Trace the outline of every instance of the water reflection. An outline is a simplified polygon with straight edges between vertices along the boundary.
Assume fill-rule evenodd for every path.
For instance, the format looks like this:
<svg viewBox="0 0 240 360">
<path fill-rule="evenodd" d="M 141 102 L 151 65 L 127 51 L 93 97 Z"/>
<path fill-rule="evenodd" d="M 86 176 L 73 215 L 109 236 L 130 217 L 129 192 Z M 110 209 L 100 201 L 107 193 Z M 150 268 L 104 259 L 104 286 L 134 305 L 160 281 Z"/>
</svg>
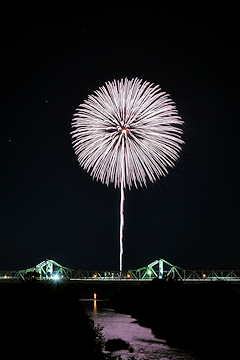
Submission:
<svg viewBox="0 0 240 360">
<path fill-rule="evenodd" d="M 103 307 L 102 303 L 97 301 L 95 297 L 92 302 L 89 302 L 86 309 L 91 318 L 94 320 L 95 324 L 103 328 L 102 332 L 105 340 L 120 338 L 128 342 L 134 348 L 134 352 L 130 354 L 129 351 L 125 350 L 114 352 L 115 356 L 121 355 L 122 360 L 129 360 L 133 355 L 135 360 L 157 360 L 161 359 L 168 360 L 196 360 L 197 358 L 193 355 L 179 349 L 172 348 L 167 345 L 165 340 L 158 339 L 152 334 L 151 329 L 140 326 L 135 319 L 128 315 L 117 313 L 114 310 Z"/>
<path fill-rule="evenodd" d="M 94 298 L 93 305 L 94 303 L 93 307 L 93 309 L 94 315 L 97 311 L 97 295 L 98 294 L 94 293 Z"/>
<path fill-rule="evenodd" d="M 93 310 L 95 314 L 97 311 L 97 302 L 98 301 L 94 300 L 94 305 Z"/>
</svg>

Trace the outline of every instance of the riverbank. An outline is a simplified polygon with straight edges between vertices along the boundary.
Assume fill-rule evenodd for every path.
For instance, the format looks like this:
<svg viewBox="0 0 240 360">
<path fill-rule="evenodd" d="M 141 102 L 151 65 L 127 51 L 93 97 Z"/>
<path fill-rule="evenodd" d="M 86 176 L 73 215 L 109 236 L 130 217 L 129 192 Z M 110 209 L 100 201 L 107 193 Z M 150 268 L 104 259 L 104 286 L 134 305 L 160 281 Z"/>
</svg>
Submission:
<svg viewBox="0 0 240 360">
<path fill-rule="evenodd" d="M 120 283 L 114 287 L 106 284 L 73 284 L 69 282 L 51 282 L 47 283 L 35 282 L 14 284 L 9 282 L 0 284 L 0 306 L 2 314 L 0 329 L 1 340 L 8 352 L 9 356 L 24 355 L 43 355 L 48 354 L 56 356 L 69 356 L 77 354 L 89 354 L 90 359 L 103 359 L 102 349 L 104 345 L 100 333 L 94 326 L 93 321 L 87 316 L 79 299 L 86 297 L 93 297 L 93 293 L 97 293 L 98 297 L 103 299 L 109 306 L 117 311 L 131 315 L 142 325 L 151 328 L 154 334 L 160 339 L 165 339 L 170 346 L 192 351 L 204 360 L 211 359 L 229 359 L 239 353 L 238 339 L 240 334 L 238 328 L 240 317 L 240 286 L 222 282 L 203 283 L 195 285 L 185 284 L 180 282 L 155 280 L 148 283 L 141 283 L 132 285 Z"/>
<path fill-rule="evenodd" d="M 170 345 L 185 349 L 189 349 L 195 353 L 202 359 L 229 359 L 233 353 L 236 356 L 239 352 L 239 347 L 238 343 L 239 333 L 238 327 L 240 318 L 240 285 L 235 286 L 221 282 L 216 282 L 193 285 L 176 282 L 155 280 L 147 284 L 140 284 L 139 286 L 131 288 L 122 288 L 118 290 L 109 302 L 109 306 L 113 307 L 116 311 L 126 313 L 131 315 L 135 318 L 144 326 L 150 327 L 155 335 L 160 338 L 165 339 Z"/>
<path fill-rule="evenodd" d="M 45 356 L 64 359 L 77 357 L 100 360 L 104 358 L 102 351 L 102 342 L 101 333 L 94 327 L 94 323 L 85 312 L 79 299 L 79 289 L 68 284 L 56 283 L 51 282 L 43 284 L 39 283 L 0 284 L 0 297 L 1 319 L 0 332 L 2 348 L 4 348 L 7 357 L 14 358 L 23 355 L 28 358 L 38 356 Z"/>
</svg>

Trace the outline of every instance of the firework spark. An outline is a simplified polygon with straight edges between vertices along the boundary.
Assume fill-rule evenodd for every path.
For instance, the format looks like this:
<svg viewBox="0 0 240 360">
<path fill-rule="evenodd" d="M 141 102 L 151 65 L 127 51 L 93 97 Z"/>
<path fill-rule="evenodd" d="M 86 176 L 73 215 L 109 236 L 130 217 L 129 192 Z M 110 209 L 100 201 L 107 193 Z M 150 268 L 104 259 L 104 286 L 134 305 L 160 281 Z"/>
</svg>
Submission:
<svg viewBox="0 0 240 360">
<path fill-rule="evenodd" d="M 183 122 L 178 114 L 175 104 L 167 94 L 157 85 L 136 78 L 131 80 L 125 79 L 106 83 L 92 94 L 77 109 L 72 122 L 73 131 L 71 132 L 73 145 L 79 164 L 95 179 L 107 185 L 112 183 L 121 189 L 120 214 L 120 272 L 122 269 L 124 214 L 124 188 L 146 186 L 148 180 L 155 182 L 159 177 L 167 175 L 169 167 L 173 167 L 178 158 L 183 142 L 181 138 L 182 132 L 181 126 Z"/>
</svg>

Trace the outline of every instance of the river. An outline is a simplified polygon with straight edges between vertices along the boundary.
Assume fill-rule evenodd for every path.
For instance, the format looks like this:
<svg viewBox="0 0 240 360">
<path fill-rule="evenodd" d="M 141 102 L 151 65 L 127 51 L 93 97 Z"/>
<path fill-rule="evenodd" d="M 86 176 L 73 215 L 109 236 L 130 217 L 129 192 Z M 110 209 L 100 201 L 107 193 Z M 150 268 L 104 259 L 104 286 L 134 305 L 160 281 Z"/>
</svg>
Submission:
<svg viewBox="0 0 240 360">
<path fill-rule="evenodd" d="M 94 320 L 95 326 L 99 325 L 102 329 L 102 333 L 106 341 L 110 339 L 115 339 L 120 338 L 128 342 L 134 350 L 131 354 L 128 350 L 124 350 L 113 352 L 114 356 L 120 356 L 124 360 L 132 359 L 137 360 L 197 360 L 197 357 L 186 351 L 179 349 L 173 348 L 167 345 L 165 340 L 157 339 L 152 333 L 151 329 L 139 325 L 137 320 L 128 315 L 120 313 L 116 313 L 114 310 L 103 307 L 101 302 L 94 301 L 90 302 L 85 302 L 84 306 L 89 316 Z"/>
</svg>

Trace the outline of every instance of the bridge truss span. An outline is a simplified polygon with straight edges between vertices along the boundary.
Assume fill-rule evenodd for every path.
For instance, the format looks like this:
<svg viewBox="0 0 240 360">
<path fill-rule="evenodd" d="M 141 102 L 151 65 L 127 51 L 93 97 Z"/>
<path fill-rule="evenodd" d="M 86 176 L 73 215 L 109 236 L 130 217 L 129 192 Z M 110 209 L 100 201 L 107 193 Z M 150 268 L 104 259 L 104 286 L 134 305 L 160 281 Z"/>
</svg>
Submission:
<svg viewBox="0 0 240 360">
<path fill-rule="evenodd" d="M 146 266 L 135 270 L 129 270 L 129 273 L 133 278 L 138 279 L 147 279 L 151 280 L 155 278 L 162 279 L 169 277 L 173 278 L 177 278 L 181 279 L 181 268 L 172 264 L 167 261 L 163 259 L 159 259 L 154 261 Z"/>
<path fill-rule="evenodd" d="M 96 281 L 150 281 L 155 279 L 180 281 L 190 283 L 216 281 L 240 282 L 240 270 L 187 270 L 172 264 L 165 260 L 160 258 L 143 267 L 136 269 L 132 269 L 124 271 L 105 271 L 94 270 L 96 271 L 75 270 L 65 267 L 53 260 L 48 259 L 31 268 L 25 270 L 7 271 L 0 271 L 0 281 L 11 280 L 19 280 L 23 281 L 34 280 L 47 280 Z"/>
<path fill-rule="evenodd" d="M 239 281 L 240 283 L 240 270 L 183 270 L 182 280 L 187 281 L 233 281 L 231 282 Z"/>
</svg>

